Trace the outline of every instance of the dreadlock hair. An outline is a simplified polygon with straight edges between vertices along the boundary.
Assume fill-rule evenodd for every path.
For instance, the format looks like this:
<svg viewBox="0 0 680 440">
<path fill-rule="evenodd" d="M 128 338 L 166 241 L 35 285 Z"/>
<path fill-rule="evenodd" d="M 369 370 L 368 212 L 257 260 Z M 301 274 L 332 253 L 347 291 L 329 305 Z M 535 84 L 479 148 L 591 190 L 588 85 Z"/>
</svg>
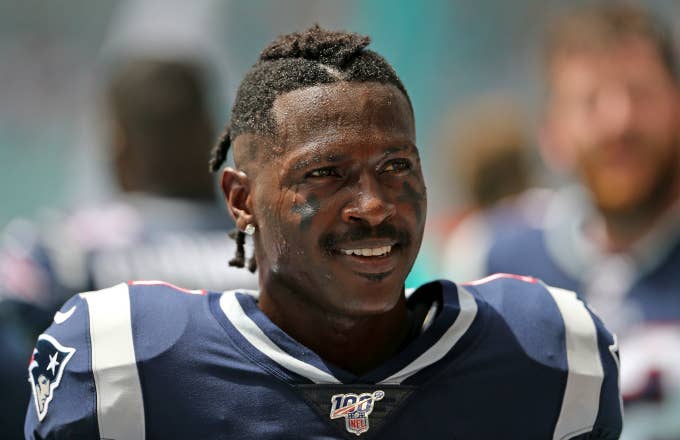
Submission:
<svg viewBox="0 0 680 440">
<path fill-rule="evenodd" d="M 344 81 L 351 82 L 374 82 L 393 85 L 403 93 L 412 108 L 409 96 L 394 70 L 384 58 L 375 52 L 365 49 L 370 43 L 370 37 L 343 31 L 330 31 L 316 25 L 304 31 L 280 36 L 262 51 L 258 60 L 246 75 L 240 85 L 231 112 L 231 117 L 212 153 L 209 170 L 217 173 L 225 161 L 232 141 L 242 134 L 247 133 L 270 136 L 276 136 L 276 124 L 270 110 L 278 96 L 299 89 Z M 246 237 L 242 231 L 238 231 L 235 238 L 237 242 L 237 256 L 231 261 L 238 267 L 244 267 L 244 257 L 242 251 L 239 257 L 238 243 L 243 243 Z M 255 270 L 256 262 L 253 256 L 248 269 Z"/>
</svg>

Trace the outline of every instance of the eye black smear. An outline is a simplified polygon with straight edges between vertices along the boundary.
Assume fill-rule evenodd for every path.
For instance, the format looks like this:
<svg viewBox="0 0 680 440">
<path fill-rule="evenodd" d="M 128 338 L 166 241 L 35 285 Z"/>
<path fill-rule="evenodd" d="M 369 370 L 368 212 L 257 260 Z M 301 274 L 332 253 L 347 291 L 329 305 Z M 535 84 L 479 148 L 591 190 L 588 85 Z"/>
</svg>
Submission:
<svg viewBox="0 0 680 440">
<path fill-rule="evenodd" d="M 311 224 L 311 222 L 314 217 L 318 212 L 320 207 L 320 203 L 318 198 L 315 195 L 311 194 L 307 198 L 307 200 L 302 203 L 296 204 L 293 205 L 292 210 L 294 213 L 299 214 L 301 218 L 300 223 L 300 230 L 307 230 Z"/>
<path fill-rule="evenodd" d="M 403 192 L 398 198 L 399 201 L 409 203 L 412 207 L 414 211 L 417 221 L 420 223 L 422 219 L 422 211 L 421 204 L 424 199 L 424 195 L 416 191 L 408 182 L 404 182 L 402 186 Z"/>
</svg>

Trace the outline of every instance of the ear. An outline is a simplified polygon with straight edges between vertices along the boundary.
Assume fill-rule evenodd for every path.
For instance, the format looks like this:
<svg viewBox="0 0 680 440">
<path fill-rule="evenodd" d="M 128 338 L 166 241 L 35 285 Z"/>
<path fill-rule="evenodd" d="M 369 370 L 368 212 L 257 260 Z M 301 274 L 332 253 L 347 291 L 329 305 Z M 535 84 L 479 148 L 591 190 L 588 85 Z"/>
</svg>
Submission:
<svg viewBox="0 0 680 440">
<path fill-rule="evenodd" d="M 248 176 L 242 171 L 234 169 L 230 167 L 226 167 L 222 172 L 221 181 L 221 186 L 228 210 L 234 219 L 239 230 L 243 231 L 249 223 L 256 226 L 252 212 L 250 186 L 250 182 Z"/>
</svg>

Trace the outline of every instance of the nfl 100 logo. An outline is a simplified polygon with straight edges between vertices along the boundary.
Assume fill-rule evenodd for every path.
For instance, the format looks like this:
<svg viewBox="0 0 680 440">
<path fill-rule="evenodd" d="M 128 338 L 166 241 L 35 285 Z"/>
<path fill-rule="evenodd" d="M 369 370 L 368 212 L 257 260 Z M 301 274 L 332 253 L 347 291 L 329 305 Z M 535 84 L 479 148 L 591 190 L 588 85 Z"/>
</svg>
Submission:
<svg viewBox="0 0 680 440">
<path fill-rule="evenodd" d="M 375 402 L 383 399 L 385 394 L 382 390 L 378 390 L 371 393 L 363 393 L 358 395 L 350 393 L 346 394 L 336 394 L 331 397 L 332 404 L 329 418 L 334 419 L 344 417 L 347 431 L 359 435 L 369 430 L 369 426 L 368 415 L 372 412 Z"/>
</svg>

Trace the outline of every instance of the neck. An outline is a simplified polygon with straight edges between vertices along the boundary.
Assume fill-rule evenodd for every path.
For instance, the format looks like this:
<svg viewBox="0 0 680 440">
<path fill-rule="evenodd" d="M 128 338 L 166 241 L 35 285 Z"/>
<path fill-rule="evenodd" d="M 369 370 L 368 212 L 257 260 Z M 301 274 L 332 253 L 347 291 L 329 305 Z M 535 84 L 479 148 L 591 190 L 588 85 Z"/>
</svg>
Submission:
<svg viewBox="0 0 680 440">
<path fill-rule="evenodd" d="M 259 307 L 276 325 L 296 340 L 310 349 L 326 360 L 356 375 L 360 375 L 372 370 L 394 355 L 399 349 L 408 332 L 408 316 L 405 297 L 402 295 L 395 307 L 384 313 L 366 316 L 354 316 L 322 310 L 317 304 L 310 303 L 305 297 L 285 288 L 272 290 L 261 284 L 263 288 L 260 293 Z"/>
<path fill-rule="evenodd" d="M 638 208 L 626 213 L 602 213 L 600 227 L 592 227 L 593 236 L 601 245 L 605 251 L 614 253 L 630 251 L 635 244 L 657 226 L 662 217 L 671 209 L 680 198 L 680 193 L 677 189 L 669 192 L 667 197 L 660 198 L 652 205 Z"/>
</svg>

